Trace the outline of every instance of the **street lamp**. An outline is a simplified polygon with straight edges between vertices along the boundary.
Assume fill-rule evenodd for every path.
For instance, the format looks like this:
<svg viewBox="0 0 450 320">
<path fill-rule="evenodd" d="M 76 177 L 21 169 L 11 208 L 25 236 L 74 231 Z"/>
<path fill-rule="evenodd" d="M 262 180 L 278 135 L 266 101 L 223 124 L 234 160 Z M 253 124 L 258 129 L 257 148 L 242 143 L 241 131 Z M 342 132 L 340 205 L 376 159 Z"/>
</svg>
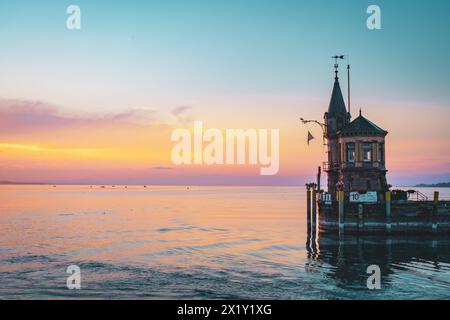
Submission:
<svg viewBox="0 0 450 320">
<path fill-rule="evenodd" d="M 316 120 L 305 120 L 304 118 L 300 118 L 300 121 L 304 124 L 314 123 L 320 126 L 323 132 L 323 144 L 325 145 L 326 126 L 325 124 L 320 122 Z"/>
</svg>

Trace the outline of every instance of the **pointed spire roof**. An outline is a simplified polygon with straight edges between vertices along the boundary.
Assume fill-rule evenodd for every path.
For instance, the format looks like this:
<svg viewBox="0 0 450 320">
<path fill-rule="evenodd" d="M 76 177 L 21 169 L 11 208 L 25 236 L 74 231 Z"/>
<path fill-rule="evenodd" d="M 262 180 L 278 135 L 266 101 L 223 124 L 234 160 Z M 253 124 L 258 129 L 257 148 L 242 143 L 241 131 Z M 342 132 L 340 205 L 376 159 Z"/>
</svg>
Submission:
<svg viewBox="0 0 450 320">
<path fill-rule="evenodd" d="M 328 114 L 331 115 L 336 115 L 340 114 L 347 115 L 347 112 L 345 104 L 343 97 L 338 79 L 339 79 L 336 71 L 336 75 L 332 93 L 330 102 L 328 110 Z"/>
<path fill-rule="evenodd" d="M 382 129 L 367 119 L 363 116 L 360 109 L 360 115 L 350 123 L 346 126 L 344 128 L 340 133 L 344 135 L 380 135 L 385 136 L 388 132 Z"/>
</svg>

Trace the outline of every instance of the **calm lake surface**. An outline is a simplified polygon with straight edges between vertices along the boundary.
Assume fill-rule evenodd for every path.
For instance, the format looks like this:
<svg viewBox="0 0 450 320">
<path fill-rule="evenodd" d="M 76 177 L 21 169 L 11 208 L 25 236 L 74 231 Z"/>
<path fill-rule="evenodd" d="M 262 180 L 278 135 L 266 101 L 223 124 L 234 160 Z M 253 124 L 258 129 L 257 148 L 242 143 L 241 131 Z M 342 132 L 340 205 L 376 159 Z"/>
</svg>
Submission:
<svg viewBox="0 0 450 320">
<path fill-rule="evenodd" d="M 0 299 L 133 298 L 162 299 L 450 299 L 450 239 L 443 237 L 349 237 L 340 242 L 332 237 L 318 237 L 311 242 L 306 232 L 305 191 L 303 187 L 157 187 L 139 187 L 109 186 L 105 188 L 84 186 L 0 186 Z M 374 264 L 381 267 L 382 289 L 373 291 L 366 288 L 367 267 Z M 72 264 L 81 267 L 82 290 L 68 291 L 66 268 Z M 442 197 L 450 197 L 450 189 L 440 189 Z M 434 189 L 419 189 L 430 196 Z"/>
</svg>

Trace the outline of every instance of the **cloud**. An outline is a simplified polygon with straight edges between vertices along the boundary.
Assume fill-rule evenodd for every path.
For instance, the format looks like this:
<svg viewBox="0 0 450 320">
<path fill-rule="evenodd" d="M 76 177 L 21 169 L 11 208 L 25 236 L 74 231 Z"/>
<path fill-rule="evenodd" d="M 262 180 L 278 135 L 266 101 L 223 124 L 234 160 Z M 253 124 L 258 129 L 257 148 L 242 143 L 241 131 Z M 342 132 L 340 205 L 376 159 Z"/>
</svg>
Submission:
<svg viewBox="0 0 450 320">
<path fill-rule="evenodd" d="M 5 134 L 9 133 L 30 132 L 42 129 L 54 129 L 80 125 L 89 125 L 96 126 L 104 124 L 109 124 L 117 122 L 143 125 L 154 124 L 157 120 L 157 114 L 156 110 L 148 108 L 134 108 L 122 113 L 106 115 L 74 115 L 62 113 L 62 109 L 54 105 L 38 101 L 16 100 L 0 100 L 0 133 Z"/>
<path fill-rule="evenodd" d="M 147 124 L 155 122 L 157 119 L 157 111 L 153 109 L 147 108 L 135 108 L 125 112 L 112 116 L 113 121 L 114 120 L 123 121 L 127 121 L 140 124 Z"/>
<path fill-rule="evenodd" d="M 185 124 L 189 122 L 192 122 L 191 114 L 192 108 L 188 106 L 180 106 L 173 109 L 172 114 L 180 123 Z"/>
<path fill-rule="evenodd" d="M 58 112 L 58 108 L 55 106 L 41 102 L 35 101 L 7 100 L 0 100 L 0 132 L 9 131 L 17 131 L 42 127 L 51 127 L 68 125 L 76 121 L 74 119 L 62 116 Z"/>
</svg>

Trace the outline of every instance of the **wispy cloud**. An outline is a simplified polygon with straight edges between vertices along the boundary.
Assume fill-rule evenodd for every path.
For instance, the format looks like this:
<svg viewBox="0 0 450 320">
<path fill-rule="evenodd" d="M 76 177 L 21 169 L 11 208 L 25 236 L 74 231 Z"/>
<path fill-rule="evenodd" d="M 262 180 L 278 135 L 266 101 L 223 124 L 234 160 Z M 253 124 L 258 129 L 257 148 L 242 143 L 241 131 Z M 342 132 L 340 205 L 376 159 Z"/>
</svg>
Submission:
<svg viewBox="0 0 450 320">
<path fill-rule="evenodd" d="M 62 115 L 58 112 L 58 108 L 53 105 L 41 102 L 33 101 L 11 100 L 0 100 L 0 132 L 19 131 L 36 129 L 36 128 L 61 126 L 68 125 L 77 121 L 76 119 Z"/>
<path fill-rule="evenodd" d="M 185 124 L 191 122 L 192 122 L 191 111 L 192 113 L 192 107 L 186 106 L 180 106 L 173 109 L 172 114 L 181 124 Z"/>
<path fill-rule="evenodd" d="M 0 100 L 0 133 L 4 133 L 30 131 L 41 129 L 52 129 L 60 127 L 87 125 L 94 125 L 109 124 L 118 122 L 125 123 L 130 123 L 142 125 L 147 125 L 154 124 L 158 122 L 156 109 L 140 107 L 142 108 L 134 108 L 124 112 L 116 114 L 88 114 L 76 115 L 63 113 L 61 108 L 54 105 L 43 102 L 22 100 Z"/>
<path fill-rule="evenodd" d="M 146 125 L 144 124 L 149 124 L 154 123 L 158 120 L 157 117 L 157 112 L 155 109 L 147 108 L 134 108 L 130 110 L 113 116 L 112 117 L 113 120 L 126 121 Z"/>
</svg>

